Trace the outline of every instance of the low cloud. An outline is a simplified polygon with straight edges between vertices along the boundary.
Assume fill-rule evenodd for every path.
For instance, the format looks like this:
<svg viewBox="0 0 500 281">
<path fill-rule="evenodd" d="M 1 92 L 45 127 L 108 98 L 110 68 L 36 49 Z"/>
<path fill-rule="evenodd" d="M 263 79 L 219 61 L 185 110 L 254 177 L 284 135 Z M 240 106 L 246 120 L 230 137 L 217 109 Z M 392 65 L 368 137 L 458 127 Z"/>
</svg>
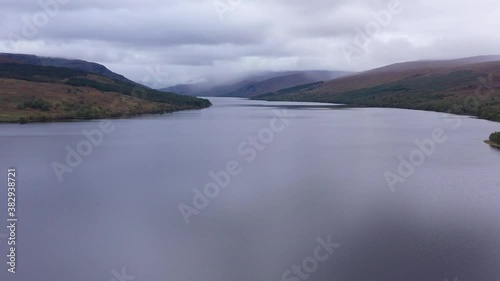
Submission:
<svg viewBox="0 0 500 281">
<path fill-rule="evenodd" d="M 114 71 L 122 73 L 133 80 L 140 81 L 145 74 L 148 66 L 159 66 L 169 73 L 164 86 L 181 83 L 207 75 L 230 75 L 234 73 L 256 70 L 293 70 L 306 69 L 361 70 L 402 61 L 422 59 L 443 59 L 478 55 L 495 54 L 500 41 L 494 28 L 499 24 L 500 2 L 491 0 L 482 0 L 471 2 L 416 0 L 400 0 L 404 12 L 393 16 L 389 25 L 372 35 L 372 42 L 350 60 L 346 60 L 340 48 L 354 39 L 357 31 L 374 19 L 374 15 L 387 8 L 389 1 L 378 0 L 374 1 L 362 0 L 318 1 L 280 0 L 273 1 L 253 0 L 240 0 L 236 6 L 234 1 L 219 0 L 227 6 L 222 21 L 211 0 L 184 1 L 172 0 L 167 1 L 153 0 L 140 1 L 120 0 L 83 1 L 62 0 L 55 15 L 50 17 L 46 24 L 37 28 L 35 35 L 25 39 L 22 32 L 27 23 L 44 10 L 37 0 L 18 1 L 4 0 L 0 18 L 0 51 L 84 59 L 104 64 Z M 46 6 L 58 0 L 41 0 Z"/>
</svg>

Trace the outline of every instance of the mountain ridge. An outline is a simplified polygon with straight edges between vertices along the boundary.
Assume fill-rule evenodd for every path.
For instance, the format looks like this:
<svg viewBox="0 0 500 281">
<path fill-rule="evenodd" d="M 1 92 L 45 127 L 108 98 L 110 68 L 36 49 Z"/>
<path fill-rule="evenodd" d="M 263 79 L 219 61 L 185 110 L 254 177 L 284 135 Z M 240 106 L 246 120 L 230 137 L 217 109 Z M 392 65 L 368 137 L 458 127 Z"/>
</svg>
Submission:
<svg viewBox="0 0 500 281">
<path fill-rule="evenodd" d="M 470 115 L 489 120 L 500 121 L 500 56 L 478 56 L 453 60 L 427 61 L 421 61 L 398 63 L 335 79 L 306 88 L 300 87 L 293 91 L 277 92 L 269 93 L 255 97 L 255 99 L 293 101 L 340 103 L 356 106 L 386 107 L 425 110 Z M 466 104 L 472 100 L 474 106 Z"/>
<path fill-rule="evenodd" d="M 337 77 L 350 74 L 352 72 L 340 71 L 310 70 L 308 71 L 291 71 L 269 72 L 247 75 L 235 80 L 223 83 L 211 82 L 206 82 L 191 84 L 181 84 L 161 89 L 161 91 L 170 91 L 182 94 L 196 96 L 212 96 L 235 97 L 250 97 L 261 94 L 284 88 L 331 79 Z"/>
<path fill-rule="evenodd" d="M 157 91 L 139 84 L 107 77 L 91 72 L 78 69 L 80 65 L 72 68 L 40 65 L 39 57 L 33 55 L 17 56 L 5 56 L 0 56 L 0 118 L 0 122 L 9 122 L 20 123 L 109 118 L 118 118 L 146 114 L 158 114 L 191 109 L 202 109 L 212 105 L 208 100 Z M 95 65 L 88 62 L 84 65 L 89 65 L 95 71 Z M 57 61 L 66 63 L 65 58 Z"/>
<path fill-rule="evenodd" d="M 73 69 L 80 70 L 100 75 L 111 79 L 118 80 L 124 82 L 138 84 L 122 75 L 113 72 L 103 65 L 96 63 L 78 59 L 69 59 L 53 57 L 45 57 L 27 54 L 0 53 L 0 62 L 7 62 L 24 64 L 44 66 L 48 66 L 61 67 Z"/>
</svg>

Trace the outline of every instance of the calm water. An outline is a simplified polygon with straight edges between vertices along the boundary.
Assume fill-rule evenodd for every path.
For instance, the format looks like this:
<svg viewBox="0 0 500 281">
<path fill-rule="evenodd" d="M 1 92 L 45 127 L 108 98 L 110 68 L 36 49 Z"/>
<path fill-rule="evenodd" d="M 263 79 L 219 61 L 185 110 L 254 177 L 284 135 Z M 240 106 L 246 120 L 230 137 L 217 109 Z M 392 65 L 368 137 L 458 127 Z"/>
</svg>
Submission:
<svg viewBox="0 0 500 281">
<path fill-rule="evenodd" d="M 386 109 L 345 109 L 313 104 L 269 103 L 234 99 L 212 99 L 214 106 L 205 110 L 111 121 L 115 128 L 72 173 L 65 173 L 60 183 L 50 164 L 56 161 L 65 164 L 66 146 L 75 147 L 83 140 L 82 130 L 99 129 L 99 121 L 88 122 L 20 125 L 0 125 L 0 182 L 5 183 L 7 166 L 17 168 L 18 198 L 18 260 L 16 276 L 6 273 L 6 240 L 0 236 L 1 267 L 0 280 L 29 281 L 250 281 L 281 281 L 283 273 L 315 254 L 319 238 L 341 244 L 325 261 L 309 261 L 308 280 L 369 281 L 424 281 L 462 280 L 487 281 L 500 279 L 500 152 L 482 143 L 490 133 L 500 128 L 498 123 L 427 112 Z M 443 129 L 447 138 L 404 183 L 398 183 L 392 192 L 383 174 L 387 171 L 397 172 L 400 155 L 406 158 L 418 148 L 414 141 L 432 137 L 433 129 Z M 208 173 L 222 171 L 232 161 L 239 164 L 240 174 L 231 177 L 230 184 L 209 202 L 209 206 L 190 217 L 191 224 L 187 225 L 178 207 L 182 203 L 192 205 L 194 187 L 200 189 L 213 181 Z M 282 131 L 269 136 L 270 121 L 275 117 L 275 110 L 285 110 L 294 117 L 272 123 Z M 258 143 L 258 150 L 244 143 L 249 136 L 257 136 L 261 131 L 267 144 Z M 4 183 L 0 204 L 2 225 L 6 224 L 6 187 Z M 284 280 L 298 281 L 307 278 L 292 272 Z M 128 276 L 115 278 L 123 268 Z"/>
</svg>

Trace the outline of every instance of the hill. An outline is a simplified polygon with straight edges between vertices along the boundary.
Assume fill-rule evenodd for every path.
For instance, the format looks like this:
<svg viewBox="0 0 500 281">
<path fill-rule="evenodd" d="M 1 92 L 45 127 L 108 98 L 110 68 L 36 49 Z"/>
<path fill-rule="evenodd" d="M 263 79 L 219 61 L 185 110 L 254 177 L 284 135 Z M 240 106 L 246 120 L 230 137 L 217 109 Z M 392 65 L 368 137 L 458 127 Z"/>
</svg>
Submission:
<svg viewBox="0 0 500 281">
<path fill-rule="evenodd" d="M 194 96 L 213 96 L 236 97 L 252 97 L 261 94 L 279 90 L 284 88 L 296 86 L 303 84 L 327 80 L 350 74 L 349 72 L 333 71 L 286 71 L 282 72 L 267 72 L 245 75 L 237 79 L 221 82 L 206 82 L 190 84 L 182 84 L 162 89 L 160 91 L 167 91 Z"/>
<path fill-rule="evenodd" d="M 500 56 L 485 56 L 454 60 L 440 61 L 420 61 L 395 64 L 361 73 L 335 79 L 319 84 L 308 87 L 299 87 L 295 90 L 273 92 L 255 97 L 256 99 L 340 103 L 356 106 L 387 107 L 425 110 L 477 116 L 484 119 L 500 121 Z"/>
<path fill-rule="evenodd" d="M 223 95 L 229 97 L 251 97 L 270 92 L 278 91 L 279 90 L 304 84 L 312 83 L 320 81 L 327 80 L 346 75 L 346 72 L 313 71 L 306 71 L 302 72 L 298 72 L 272 78 L 252 84 Z"/>
<path fill-rule="evenodd" d="M 105 77 L 127 83 L 136 84 L 136 83 L 128 79 L 122 75 L 115 73 L 111 71 L 104 66 L 100 64 L 89 62 L 82 60 L 70 59 L 43 57 L 36 56 L 34 55 L 22 54 L 0 53 L 0 63 L 13 63 L 34 65 L 41 66 L 51 66 L 68 68 L 96 74 Z"/>
<path fill-rule="evenodd" d="M 190 109 L 198 109 L 210 106 L 210 102 L 207 100 L 156 91 L 138 84 L 116 80 L 93 73 L 75 69 L 13 62 L 4 59 L 0 64 L 0 122 L 29 122 L 77 119 L 89 119 L 119 117 L 148 113 L 162 113 Z"/>
</svg>

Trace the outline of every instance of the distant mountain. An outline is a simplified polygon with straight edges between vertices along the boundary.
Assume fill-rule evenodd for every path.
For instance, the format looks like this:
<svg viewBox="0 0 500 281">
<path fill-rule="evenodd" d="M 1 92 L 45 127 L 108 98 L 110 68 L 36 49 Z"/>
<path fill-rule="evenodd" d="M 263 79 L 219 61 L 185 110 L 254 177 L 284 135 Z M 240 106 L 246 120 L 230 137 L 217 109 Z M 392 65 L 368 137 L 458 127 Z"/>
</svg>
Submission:
<svg viewBox="0 0 500 281">
<path fill-rule="evenodd" d="M 259 100 L 271 99 L 283 96 L 305 92 L 313 90 L 318 87 L 324 83 L 323 81 L 319 81 L 321 82 L 317 82 L 295 86 L 288 88 L 282 89 L 278 91 L 274 92 L 270 92 L 252 97 L 254 99 L 261 99 Z"/>
<path fill-rule="evenodd" d="M 181 84 L 161 89 L 159 91 L 172 92 L 192 96 L 222 96 L 246 86 L 279 76 L 290 74 L 290 72 L 276 72 L 268 71 L 266 72 L 262 72 L 247 74 L 237 78 L 220 80 L 212 77 L 205 77 L 203 82 Z"/>
<path fill-rule="evenodd" d="M 457 67 L 473 64 L 481 63 L 485 62 L 498 61 L 500 60 L 500 56 L 490 55 L 492 56 L 479 56 L 464 58 L 449 60 L 425 60 L 408 62 L 398 63 L 368 71 L 366 72 L 376 72 L 380 73 L 384 72 L 405 71 L 417 70 L 421 71 L 425 69 L 439 69 Z"/>
<path fill-rule="evenodd" d="M 304 84 L 317 82 L 331 79 L 349 74 L 350 73 L 337 71 L 332 72 L 328 71 L 306 71 L 302 72 L 295 72 L 285 75 L 272 78 L 259 82 L 251 84 L 223 95 L 229 97 L 251 97 L 271 92 L 277 91 L 281 89 L 292 87 Z"/>
<path fill-rule="evenodd" d="M 224 96 L 228 93 L 234 92 L 235 91 L 241 88 L 243 88 L 247 87 L 256 83 L 257 82 L 244 80 L 245 81 L 240 81 L 232 84 L 226 85 L 216 86 L 204 91 L 200 93 L 199 92 L 199 96 L 211 97 L 218 96 Z"/>
<path fill-rule="evenodd" d="M 31 122 L 76 119 L 91 119 L 130 116 L 147 113 L 162 113 L 190 109 L 198 109 L 207 107 L 211 105 L 208 100 L 157 91 L 138 84 L 102 76 L 93 72 L 70 68 L 41 65 L 39 57 L 30 55 L 16 56 L 2 55 L 0 59 L 0 122 Z M 90 66 L 95 72 L 95 64 L 85 63 L 78 66 Z M 65 63 L 63 59 L 51 59 L 52 63 Z"/>
<path fill-rule="evenodd" d="M 45 66 L 51 66 L 68 68 L 78 70 L 96 74 L 112 79 L 128 83 L 137 84 L 122 75 L 115 73 L 111 71 L 104 66 L 100 64 L 89 62 L 83 60 L 69 59 L 60 58 L 42 57 L 37 56 L 33 55 L 24 54 L 20 54 L 0 53 L 0 63 L 4 62 L 26 64 L 32 65 Z"/>
<path fill-rule="evenodd" d="M 405 62 L 391 65 L 331 80 L 324 83 L 301 86 L 283 91 L 277 91 L 256 97 L 257 99 L 274 100 L 312 101 L 348 104 L 358 106 L 389 107 L 415 109 L 473 115 L 485 119 L 500 121 L 500 56 L 482 56 L 452 60 Z M 472 102 L 476 105 L 467 104 Z"/>
<path fill-rule="evenodd" d="M 189 84 L 182 84 L 166 88 L 159 90 L 173 92 L 186 95 L 197 96 L 215 96 L 238 97 L 251 97 L 253 96 L 303 84 L 323 81 L 350 74 L 349 72 L 333 71 L 288 71 L 284 72 L 264 72 L 255 74 L 251 74 L 232 81 L 218 82 L 208 82 Z"/>
<path fill-rule="evenodd" d="M 158 90 L 160 91 L 167 92 L 171 92 L 184 95 L 191 96 L 202 96 L 201 93 L 214 87 L 214 83 L 204 82 L 197 82 L 199 83 L 185 84 L 180 84 L 173 86 L 161 89 Z"/>
</svg>

